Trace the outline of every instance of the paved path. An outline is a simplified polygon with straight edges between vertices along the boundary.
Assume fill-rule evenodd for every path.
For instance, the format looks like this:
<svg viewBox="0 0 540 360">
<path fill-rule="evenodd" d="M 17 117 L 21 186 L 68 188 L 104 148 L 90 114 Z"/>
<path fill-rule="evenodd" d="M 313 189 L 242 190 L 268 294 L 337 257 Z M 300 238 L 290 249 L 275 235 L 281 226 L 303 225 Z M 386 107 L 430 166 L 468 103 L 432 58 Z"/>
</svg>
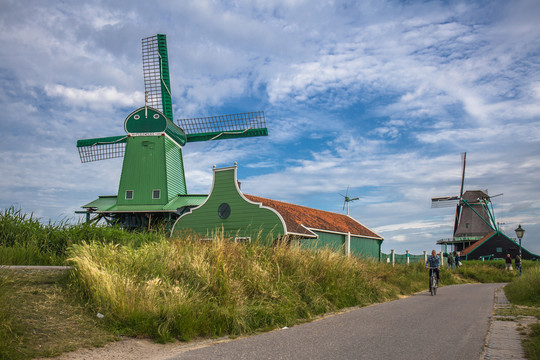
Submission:
<svg viewBox="0 0 540 360">
<path fill-rule="evenodd" d="M 521 360 L 525 360 L 524 350 L 521 344 L 521 337 L 517 328 L 517 323 L 514 316 L 510 316 L 504 317 L 500 316 L 496 316 L 491 323 L 489 333 L 487 339 L 485 348 L 481 358 L 483 360 L 505 360 L 510 359 Z M 510 307 L 510 305 L 501 286 L 495 293 L 495 310 L 502 308 Z"/>
<path fill-rule="evenodd" d="M 169 359 L 312 359 L 387 359 L 414 360 L 439 358 L 456 360 L 463 359 L 479 359 L 482 355 L 493 309 L 495 291 L 502 284 L 465 284 L 442 287 L 434 298 L 425 292 L 401 300 L 370 306 L 309 323 L 255 336 L 217 344 L 179 354 Z"/>
</svg>

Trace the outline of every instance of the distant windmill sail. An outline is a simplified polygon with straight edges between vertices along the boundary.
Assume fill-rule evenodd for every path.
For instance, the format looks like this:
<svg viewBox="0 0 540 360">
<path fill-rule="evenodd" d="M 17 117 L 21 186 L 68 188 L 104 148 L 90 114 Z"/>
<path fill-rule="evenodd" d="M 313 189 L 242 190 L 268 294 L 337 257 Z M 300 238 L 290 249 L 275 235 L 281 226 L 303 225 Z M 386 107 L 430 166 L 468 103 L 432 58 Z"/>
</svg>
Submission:
<svg viewBox="0 0 540 360">
<path fill-rule="evenodd" d="M 431 199 L 431 207 L 436 208 L 449 207 L 456 206 L 455 218 L 454 223 L 454 235 L 457 230 L 461 214 L 463 193 L 464 185 L 465 174 L 466 160 L 466 151 L 460 155 L 462 155 L 462 171 L 460 192 L 460 196 L 454 196 L 436 197 Z"/>
</svg>

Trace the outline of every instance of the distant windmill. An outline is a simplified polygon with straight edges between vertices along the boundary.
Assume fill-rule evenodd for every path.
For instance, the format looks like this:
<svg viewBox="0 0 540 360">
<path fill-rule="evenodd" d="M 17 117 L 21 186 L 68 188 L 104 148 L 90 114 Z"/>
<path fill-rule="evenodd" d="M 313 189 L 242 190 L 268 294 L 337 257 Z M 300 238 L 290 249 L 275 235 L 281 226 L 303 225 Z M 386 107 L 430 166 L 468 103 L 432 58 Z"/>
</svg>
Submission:
<svg viewBox="0 0 540 360">
<path fill-rule="evenodd" d="M 498 231 L 499 224 L 495 219 L 491 198 L 504 194 L 489 196 L 487 190 L 475 190 L 463 192 L 465 175 L 466 161 L 466 153 L 462 153 L 462 174 L 460 191 L 459 196 L 453 196 L 435 197 L 431 199 L 432 201 L 431 207 L 434 208 L 456 206 L 456 210 L 454 223 L 453 238 L 449 241 L 441 240 L 436 243 L 441 244 L 451 244 L 455 246 L 455 250 L 462 250 L 473 242 L 494 231 Z M 489 206 L 491 203 L 491 210 Z"/>
<path fill-rule="evenodd" d="M 349 202 L 351 202 L 359 199 L 359 197 L 352 198 L 348 196 L 349 185 L 347 188 L 346 194 L 344 195 L 340 193 L 338 194 L 341 195 L 344 199 L 343 207 L 342 211 L 343 210 L 345 209 L 346 206 L 347 210 L 347 215 L 349 215 Z"/>
</svg>

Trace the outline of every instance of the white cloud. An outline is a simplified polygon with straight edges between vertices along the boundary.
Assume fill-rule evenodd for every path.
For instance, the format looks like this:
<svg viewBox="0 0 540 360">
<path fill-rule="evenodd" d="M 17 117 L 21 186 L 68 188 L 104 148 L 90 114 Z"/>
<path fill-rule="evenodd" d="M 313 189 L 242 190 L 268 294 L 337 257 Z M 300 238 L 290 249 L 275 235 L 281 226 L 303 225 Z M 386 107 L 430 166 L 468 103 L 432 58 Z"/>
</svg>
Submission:
<svg viewBox="0 0 540 360">
<path fill-rule="evenodd" d="M 63 98 L 65 102 L 69 103 L 76 106 L 89 106 L 96 108 L 113 105 L 120 106 L 130 106 L 134 107 L 144 103 L 144 96 L 143 92 L 137 91 L 127 94 L 119 92 L 115 87 L 96 87 L 88 89 L 71 88 L 61 85 L 57 85 L 49 86 L 45 86 L 45 91 L 48 96 Z"/>
</svg>

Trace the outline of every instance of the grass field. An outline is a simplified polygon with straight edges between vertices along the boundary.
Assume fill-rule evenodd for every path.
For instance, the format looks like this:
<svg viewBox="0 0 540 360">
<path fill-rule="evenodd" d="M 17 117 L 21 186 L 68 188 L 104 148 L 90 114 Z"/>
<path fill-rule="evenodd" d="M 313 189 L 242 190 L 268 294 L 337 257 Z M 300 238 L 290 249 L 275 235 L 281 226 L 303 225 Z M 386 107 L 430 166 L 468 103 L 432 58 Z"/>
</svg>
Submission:
<svg viewBox="0 0 540 360">
<path fill-rule="evenodd" d="M 540 321 L 540 267 L 523 268 L 523 275 L 515 278 L 512 282 L 505 287 L 505 292 L 507 297 L 513 305 L 511 310 L 515 316 L 533 316 Z M 527 338 L 524 342 L 523 345 L 529 359 L 540 359 L 540 323 L 532 324 L 525 331 Z"/>
</svg>

